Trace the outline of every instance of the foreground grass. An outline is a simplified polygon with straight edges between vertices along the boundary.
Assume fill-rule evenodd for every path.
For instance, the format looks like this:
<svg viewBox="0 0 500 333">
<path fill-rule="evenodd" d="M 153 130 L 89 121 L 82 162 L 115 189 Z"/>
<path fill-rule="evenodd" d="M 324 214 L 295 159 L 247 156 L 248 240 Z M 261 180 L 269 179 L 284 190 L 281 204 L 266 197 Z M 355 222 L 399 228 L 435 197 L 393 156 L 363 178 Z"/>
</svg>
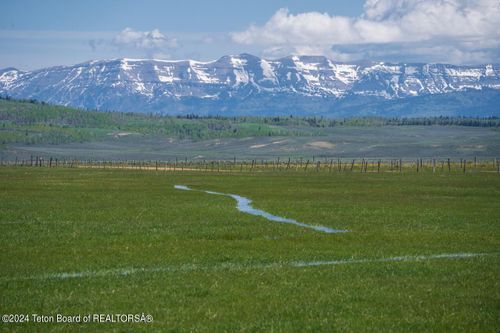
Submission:
<svg viewBox="0 0 500 333">
<path fill-rule="evenodd" d="M 436 175 L 262 173 L 258 174 L 161 173 L 120 170 L 95 170 L 0 168 L 0 312 L 29 314 L 146 313 L 155 316 L 152 324 L 0 324 L 0 330 L 21 332 L 47 330 L 64 332 L 71 330 L 244 332 L 265 331 L 286 332 L 381 331 L 496 331 L 500 325 L 500 223 L 500 177 L 496 174 Z M 231 198 L 174 190 L 174 184 L 247 196 L 261 209 L 307 223 L 352 230 L 345 234 L 324 234 L 290 225 L 274 223 L 238 212 Z M 393 263 L 363 263 L 331 266 L 289 267 L 288 262 L 371 258 L 465 252 L 495 254 L 465 259 L 443 259 Z M 65 272 L 101 272 L 106 269 L 163 268 L 129 275 L 110 274 L 62 279 L 50 278 L 51 274 Z M 267 267 L 261 265 L 269 263 L 286 263 Z"/>
</svg>

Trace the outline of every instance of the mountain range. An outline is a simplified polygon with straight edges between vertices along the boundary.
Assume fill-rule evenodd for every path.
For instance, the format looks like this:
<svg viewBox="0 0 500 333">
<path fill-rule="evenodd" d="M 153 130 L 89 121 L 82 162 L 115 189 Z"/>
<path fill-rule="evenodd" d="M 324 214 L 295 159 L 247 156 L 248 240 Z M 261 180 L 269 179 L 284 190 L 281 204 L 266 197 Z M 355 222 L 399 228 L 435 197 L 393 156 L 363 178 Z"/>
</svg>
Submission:
<svg viewBox="0 0 500 333">
<path fill-rule="evenodd" d="M 247 54 L 220 57 L 216 61 L 204 62 L 189 60 L 172 61 L 149 59 L 119 59 L 92 61 L 70 66 L 59 66 L 30 71 L 8 68 L 0 70 L 0 95 L 6 95 L 16 98 L 31 99 L 80 108 L 106 111 L 149 112 L 167 114 L 268 115 L 322 115 L 332 117 L 365 116 L 433 116 L 446 115 L 500 116 L 500 66 L 493 64 L 470 66 L 461 66 L 442 64 L 339 63 L 322 56 L 291 56 L 275 60 L 268 60 Z"/>
</svg>

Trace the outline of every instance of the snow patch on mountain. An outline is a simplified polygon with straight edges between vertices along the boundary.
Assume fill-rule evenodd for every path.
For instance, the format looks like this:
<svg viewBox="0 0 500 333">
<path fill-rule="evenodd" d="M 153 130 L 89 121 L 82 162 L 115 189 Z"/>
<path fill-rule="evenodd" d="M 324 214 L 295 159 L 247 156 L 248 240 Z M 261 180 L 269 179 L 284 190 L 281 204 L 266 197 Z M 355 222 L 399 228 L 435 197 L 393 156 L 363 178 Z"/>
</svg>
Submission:
<svg viewBox="0 0 500 333">
<path fill-rule="evenodd" d="M 235 78 L 235 86 L 242 84 L 245 84 L 249 82 L 249 72 L 245 70 L 244 66 L 246 65 L 247 61 L 244 59 L 237 57 L 231 56 L 230 58 L 230 62 L 233 67 L 233 71 Z"/>
<path fill-rule="evenodd" d="M 15 83 L 18 79 L 20 74 L 18 70 L 14 69 L 6 69 L 5 71 L 1 72 L 0 77 L 0 83 L 4 89 L 9 89 L 11 85 Z"/>
<path fill-rule="evenodd" d="M 263 80 L 268 80 L 272 82 L 273 83 L 277 83 L 277 78 L 275 73 L 273 67 L 270 62 L 264 59 L 261 59 L 260 63 L 262 70 L 264 78 Z"/>
</svg>

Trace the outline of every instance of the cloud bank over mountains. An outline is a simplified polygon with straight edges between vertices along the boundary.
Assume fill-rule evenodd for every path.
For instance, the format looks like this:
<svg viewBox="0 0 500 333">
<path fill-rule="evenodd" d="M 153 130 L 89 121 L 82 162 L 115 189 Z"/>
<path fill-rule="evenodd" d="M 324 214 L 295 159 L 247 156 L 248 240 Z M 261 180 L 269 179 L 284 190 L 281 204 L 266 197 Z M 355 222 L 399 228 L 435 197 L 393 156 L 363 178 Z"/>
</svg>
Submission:
<svg viewBox="0 0 500 333">
<path fill-rule="evenodd" d="M 116 45 L 120 47 L 131 47 L 141 49 L 155 49 L 164 47 L 177 48 L 177 39 L 173 38 L 172 39 L 168 38 L 162 33 L 158 29 L 154 29 L 150 31 L 137 31 L 131 28 L 127 27 L 117 35 L 114 37 L 113 42 Z"/>
<path fill-rule="evenodd" d="M 445 63 L 459 65 L 500 64 L 500 0 L 347 0 L 281 1 L 254 0 L 251 6 L 241 1 L 228 7 L 221 2 L 198 2 L 204 9 L 194 13 L 192 7 L 180 2 L 173 7 L 166 2 L 155 2 L 156 6 L 147 6 L 148 0 L 130 3 L 126 12 L 118 2 L 104 2 L 100 11 L 87 4 L 70 2 L 52 9 L 35 0 L 28 0 L 38 11 L 24 12 L 12 2 L 4 7 L 12 9 L 0 12 L 0 68 L 13 67 L 26 70 L 62 65 L 70 65 L 96 59 L 137 58 L 150 58 L 170 60 L 187 59 L 210 61 L 225 55 L 254 54 L 262 58 L 275 59 L 290 55 L 323 55 L 336 62 Z M 58 16 L 63 9 L 65 19 L 61 20 Z M 143 14 L 129 16 L 130 12 Z"/>
<path fill-rule="evenodd" d="M 405 59 L 440 62 L 465 63 L 479 63 L 499 61 L 500 45 L 500 1 L 494 0 L 367 0 L 364 5 L 363 12 L 359 17 L 351 17 L 331 15 L 327 13 L 311 12 L 292 14 L 286 8 L 279 9 L 264 25 L 251 25 L 245 31 L 231 33 L 233 42 L 246 46 L 259 45 L 266 56 L 278 56 L 291 53 L 325 55 L 338 60 L 351 61 L 364 59 L 387 58 L 399 61 Z"/>
</svg>

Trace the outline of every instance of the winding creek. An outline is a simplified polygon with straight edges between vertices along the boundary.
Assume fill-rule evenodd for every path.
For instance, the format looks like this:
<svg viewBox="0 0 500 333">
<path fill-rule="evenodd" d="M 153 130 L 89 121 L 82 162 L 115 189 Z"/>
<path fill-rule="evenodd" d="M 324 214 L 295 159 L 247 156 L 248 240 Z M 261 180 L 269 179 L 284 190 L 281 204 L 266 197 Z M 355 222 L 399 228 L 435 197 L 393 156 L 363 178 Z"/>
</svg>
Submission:
<svg viewBox="0 0 500 333">
<path fill-rule="evenodd" d="M 188 187 L 184 185 L 174 185 L 175 188 L 180 190 L 197 191 L 215 195 L 227 196 L 232 198 L 236 200 L 237 204 L 237 209 L 242 212 L 257 216 L 263 217 L 271 221 L 282 223 L 286 223 L 295 225 L 301 227 L 312 229 L 319 232 L 330 233 L 340 233 L 349 232 L 346 230 L 339 230 L 317 225 L 311 225 L 307 224 L 291 219 L 274 215 L 259 209 L 254 208 L 251 204 L 251 200 L 245 197 L 233 194 L 222 193 L 218 192 L 201 190 L 195 190 Z"/>
</svg>

